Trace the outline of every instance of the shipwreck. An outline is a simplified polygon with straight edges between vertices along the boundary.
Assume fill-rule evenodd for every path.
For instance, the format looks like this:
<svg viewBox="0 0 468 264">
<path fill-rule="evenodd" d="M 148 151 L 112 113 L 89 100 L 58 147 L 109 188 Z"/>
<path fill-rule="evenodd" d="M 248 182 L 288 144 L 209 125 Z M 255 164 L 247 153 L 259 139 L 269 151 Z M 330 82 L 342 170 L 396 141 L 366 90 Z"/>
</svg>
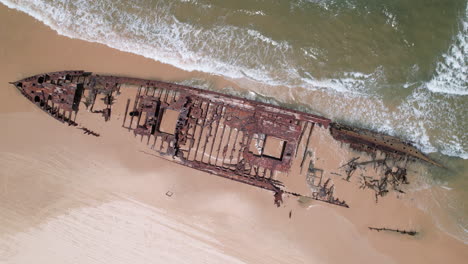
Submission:
<svg viewBox="0 0 468 264">
<path fill-rule="evenodd" d="M 393 137 L 336 123 L 324 117 L 215 92 L 160 81 L 105 75 L 99 75 L 81 71 L 63 71 L 41 74 L 19 80 L 12 83 L 26 98 L 56 119 L 71 126 L 78 126 L 77 119 L 79 110 L 84 107 L 93 113 L 102 115 L 103 122 L 110 120 L 113 114 L 113 105 L 126 85 L 137 86 L 136 96 L 126 100 L 122 127 L 141 137 L 157 155 L 168 160 L 202 171 L 247 184 L 273 192 L 275 204 L 279 206 L 284 194 L 303 196 L 300 194 L 288 191 L 275 176 L 278 172 L 288 173 L 296 159 L 301 168 L 305 166 L 307 175 L 316 189 L 309 198 L 341 206 L 348 207 L 347 203 L 334 197 L 333 188 L 311 164 L 305 162 L 308 152 L 307 148 L 313 130 L 317 126 L 329 129 L 332 137 L 359 151 L 372 153 L 378 150 L 390 155 L 420 160 L 439 166 L 409 143 Z M 93 131 L 93 127 L 79 127 L 87 134 L 98 137 L 103 135 Z M 98 98 L 104 103 L 104 107 L 95 110 L 95 104 Z"/>
</svg>

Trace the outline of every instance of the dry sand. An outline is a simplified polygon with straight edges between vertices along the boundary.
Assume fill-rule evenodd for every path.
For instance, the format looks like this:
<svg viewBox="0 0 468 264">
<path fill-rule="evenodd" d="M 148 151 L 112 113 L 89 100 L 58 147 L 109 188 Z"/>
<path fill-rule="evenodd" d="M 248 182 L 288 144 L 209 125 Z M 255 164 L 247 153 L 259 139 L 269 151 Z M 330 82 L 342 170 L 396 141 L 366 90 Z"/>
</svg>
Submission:
<svg viewBox="0 0 468 264">
<path fill-rule="evenodd" d="M 219 78 L 198 73 L 190 73 L 138 56 L 114 50 L 102 45 L 62 37 L 27 15 L 0 6 L 0 190 L 0 263 L 346 263 L 465 263 L 468 258 L 468 246 L 450 237 L 438 229 L 430 216 L 418 209 L 411 201 L 417 193 L 411 193 L 400 198 L 396 195 L 389 195 L 376 204 L 370 191 L 361 191 L 355 183 L 335 181 L 339 198 L 344 198 L 351 206 L 350 210 L 317 202 L 302 204 L 292 197 L 286 197 L 284 204 L 279 208 L 274 205 L 271 193 L 181 166 L 143 153 L 146 148 L 132 134 L 121 128 L 119 120 L 104 124 L 93 117 L 88 118 L 102 136 L 98 138 L 83 134 L 81 130 L 66 126 L 51 118 L 21 96 L 8 82 L 39 73 L 68 69 L 75 69 L 171 81 L 193 78 L 208 78 L 221 88 L 229 82 Z M 316 165 L 331 171 L 335 165 L 348 159 L 352 155 L 345 150 L 337 153 L 329 148 L 341 149 L 322 130 L 313 133 L 311 144 L 315 150 Z M 418 230 L 423 233 L 416 237 L 368 230 L 367 226 L 383 226 Z M 289 175 L 279 175 L 287 185 L 307 193 L 305 180 Z M 167 190 L 173 192 L 172 198 L 166 195 Z"/>
</svg>

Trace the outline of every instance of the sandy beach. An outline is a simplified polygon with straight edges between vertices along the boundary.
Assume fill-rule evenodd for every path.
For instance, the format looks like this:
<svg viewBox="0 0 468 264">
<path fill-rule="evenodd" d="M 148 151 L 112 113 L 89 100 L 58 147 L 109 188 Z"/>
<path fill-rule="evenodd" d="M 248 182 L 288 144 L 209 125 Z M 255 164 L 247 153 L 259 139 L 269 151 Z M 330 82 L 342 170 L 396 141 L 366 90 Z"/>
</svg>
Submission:
<svg viewBox="0 0 468 264">
<path fill-rule="evenodd" d="M 424 195 L 424 190 L 403 195 L 391 194 L 375 202 L 372 191 L 361 190 L 356 182 L 335 181 L 339 198 L 344 198 L 352 207 L 348 209 L 319 202 L 300 203 L 296 197 L 285 197 L 284 202 L 278 209 L 273 202 L 272 193 L 178 165 L 144 153 L 146 147 L 128 131 L 120 128 L 120 116 L 106 124 L 91 116 L 86 121 L 95 125 L 102 137 L 92 137 L 75 128 L 67 126 L 53 119 L 25 99 L 9 82 L 36 74 L 67 69 L 168 81 L 180 81 L 197 78 L 211 80 L 219 90 L 236 85 L 219 77 L 196 72 L 188 72 L 139 56 L 119 51 L 102 45 L 64 37 L 27 15 L 0 5 L 0 144 L 0 263 L 345 263 L 465 263 L 468 258 L 468 246 L 439 229 L 431 216 L 419 208 L 417 203 Z M 352 152 L 344 150 L 340 153 L 327 152 L 333 141 L 319 130 L 312 137 L 313 147 L 322 154 L 318 163 L 323 168 L 348 160 Z M 369 231 L 369 226 L 417 230 L 421 233 L 415 237 L 387 232 Z M 306 181 L 291 174 L 284 181 L 306 192 Z M 169 191 L 174 194 L 170 197 L 165 194 Z"/>
</svg>

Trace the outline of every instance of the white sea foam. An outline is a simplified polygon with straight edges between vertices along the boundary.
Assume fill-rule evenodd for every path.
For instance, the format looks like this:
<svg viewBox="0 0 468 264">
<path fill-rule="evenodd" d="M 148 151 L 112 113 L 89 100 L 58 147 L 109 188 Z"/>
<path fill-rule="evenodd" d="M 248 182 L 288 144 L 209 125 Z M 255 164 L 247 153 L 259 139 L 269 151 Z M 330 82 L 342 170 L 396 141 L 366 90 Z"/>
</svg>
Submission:
<svg viewBox="0 0 468 264">
<path fill-rule="evenodd" d="M 287 42 L 282 42 L 280 43 L 274 40 L 263 35 L 259 32 L 255 30 L 248 29 L 247 32 L 247 33 L 255 38 L 260 40 L 266 43 L 270 44 L 274 46 L 280 46 L 285 49 L 289 49 L 291 48 L 288 44 Z"/>
<path fill-rule="evenodd" d="M 383 12 L 384 14 L 387 18 L 386 23 L 390 25 L 395 29 L 397 30 L 398 28 L 398 24 L 396 16 L 392 13 L 386 8 L 384 8 Z"/>
<path fill-rule="evenodd" d="M 467 144 L 466 140 L 462 139 L 467 136 L 464 133 L 466 126 L 466 121 L 462 119 L 458 121 L 457 116 L 463 111 L 464 97 L 452 98 L 452 102 L 447 101 L 444 95 L 436 96 L 430 91 L 426 90 L 424 84 L 416 88 L 410 96 L 399 107 L 398 115 L 398 120 L 408 120 L 404 123 L 395 125 L 401 129 L 406 129 L 407 134 L 411 140 L 415 142 L 419 148 L 425 152 L 434 152 L 438 150 L 445 155 L 462 157 L 464 159 L 468 159 Z M 441 132 L 440 127 L 444 128 L 443 133 L 437 134 L 437 130 Z M 411 122 L 411 126 L 404 124 L 409 121 Z M 428 134 L 437 135 L 430 138 Z"/>
<path fill-rule="evenodd" d="M 352 1 L 346 0 L 348 1 L 344 1 L 338 0 L 339 1 L 333 0 L 294 0 L 292 1 L 291 2 L 291 6 L 295 8 L 302 8 L 306 5 L 311 4 L 319 6 L 325 10 L 329 10 L 334 7 L 339 6 L 344 6 L 344 8 L 349 9 L 354 9 L 356 8 L 356 4 Z"/>
<path fill-rule="evenodd" d="M 431 81 L 427 83 L 427 89 L 428 89 L 434 92 L 458 95 L 468 95 L 468 5 L 467 3 L 465 14 L 465 16 L 460 23 L 460 29 L 448 51 L 444 54 L 442 60 L 437 64 L 435 77 Z"/>
<path fill-rule="evenodd" d="M 251 16 L 266 16 L 266 14 L 262 11 L 261 10 L 253 11 L 242 9 L 241 10 L 237 10 L 237 12 L 243 13 Z"/>
</svg>

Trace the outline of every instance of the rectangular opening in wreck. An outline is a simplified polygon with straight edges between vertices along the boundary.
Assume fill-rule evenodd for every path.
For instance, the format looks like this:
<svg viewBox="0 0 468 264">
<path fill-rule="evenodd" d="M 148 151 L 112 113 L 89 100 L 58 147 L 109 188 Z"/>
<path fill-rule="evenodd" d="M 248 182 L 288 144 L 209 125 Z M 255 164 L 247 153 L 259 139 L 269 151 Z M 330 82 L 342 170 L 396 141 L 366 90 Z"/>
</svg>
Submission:
<svg viewBox="0 0 468 264">
<path fill-rule="evenodd" d="M 180 112 L 170 109 L 165 109 L 159 126 L 159 131 L 163 133 L 172 134 L 170 135 L 175 135 L 176 125 L 179 118 Z"/>
<path fill-rule="evenodd" d="M 140 126 L 144 126 L 146 123 L 147 116 L 147 112 L 144 111 L 140 113 L 140 116 L 138 125 Z"/>
<path fill-rule="evenodd" d="M 72 108 L 74 111 L 78 111 L 79 105 L 83 94 L 84 88 L 84 84 L 80 83 L 76 85 L 78 86 L 77 87 L 75 91 Z"/>
<path fill-rule="evenodd" d="M 271 136 L 267 136 L 265 142 L 264 147 L 262 152 L 264 156 L 266 156 L 280 160 L 282 159 L 283 154 L 286 143 L 285 141 L 279 138 Z"/>
<path fill-rule="evenodd" d="M 249 152 L 254 153 L 252 154 L 256 156 L 260 156 L 262 155 L 265 141 L 265 134 L 253 134 L 252 139 L 249 146 Z"/>
</svg>

